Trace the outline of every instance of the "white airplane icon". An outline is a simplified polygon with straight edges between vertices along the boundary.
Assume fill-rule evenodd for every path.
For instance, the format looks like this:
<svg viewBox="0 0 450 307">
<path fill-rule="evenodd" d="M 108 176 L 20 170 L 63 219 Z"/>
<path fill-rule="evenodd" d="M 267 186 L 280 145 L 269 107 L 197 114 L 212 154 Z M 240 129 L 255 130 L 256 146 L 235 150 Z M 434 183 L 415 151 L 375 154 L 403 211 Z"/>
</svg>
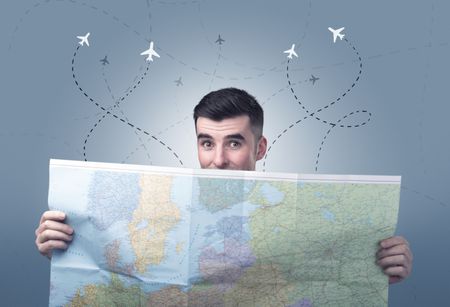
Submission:
<svg viewBox="0 0 450 307">
<path fill-rule="evenodd" d="M 345 28 L 343 27 L 336 30 L 330 27 L 328 27 L 328 30 L 332 32 L 333 34 L 333 42 L 335 43 L 337 39 L 337 37 L 339 37 L 341 41 L 345 35 L 346 34 L 341 34 L 341 30 L 342 32 Z"/>
<path fill-rule="evenodd" d="M 288 54 L 287 58 L 292 59 L 292 55 L 295 55 L 293 56 L 298 57 L 297 53 L 294 51 L 295 45 L 296 44 L 292 44 L 292 47 L 289 49 L 285 51 L 284 52 L 284 53 L 288 53 Z"/>
<path fill-rule="evenodd" d="M 79 45 L 80 43 L 81 47 L 82 45 L 83 47 L 85 42 L 88 47 L 89 45 L 89 43 L 88 38 L 90 34 L 89 32 L 84 36 L 77 36 L 78 39 L 80 39 Z"/>
<path fill-rule="evenodd" d="M 159 54 L 154 51 L 154 44 L 151 40 L 149 49 L 148 49 L 141 53 L 141 55 L 148 55 L 148 58 L 147 56 L 146 61 L 153 61 L 152 55 L 153 56 L 160 57 Z"/>
</svg>

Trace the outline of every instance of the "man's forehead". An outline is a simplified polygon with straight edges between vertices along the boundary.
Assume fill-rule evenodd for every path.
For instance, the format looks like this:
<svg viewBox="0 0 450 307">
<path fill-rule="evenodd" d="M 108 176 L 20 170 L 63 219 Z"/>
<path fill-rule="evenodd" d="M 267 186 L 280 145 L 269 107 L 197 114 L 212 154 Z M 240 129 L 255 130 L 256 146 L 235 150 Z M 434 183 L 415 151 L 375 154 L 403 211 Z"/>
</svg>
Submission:
<svg viewBox="0 0 450 307">
<path fill-rule="evenodd" d="M 196 125 L 197 134 L 204 132 L 219 133 L 226 132 L 227 134 L 232 133 L 241 133 L 246 130 L 250 130 L 250 118 L 246 115 L 238 116 L 217 121 L 204 117 L 198 117 Z"/>
</svg>

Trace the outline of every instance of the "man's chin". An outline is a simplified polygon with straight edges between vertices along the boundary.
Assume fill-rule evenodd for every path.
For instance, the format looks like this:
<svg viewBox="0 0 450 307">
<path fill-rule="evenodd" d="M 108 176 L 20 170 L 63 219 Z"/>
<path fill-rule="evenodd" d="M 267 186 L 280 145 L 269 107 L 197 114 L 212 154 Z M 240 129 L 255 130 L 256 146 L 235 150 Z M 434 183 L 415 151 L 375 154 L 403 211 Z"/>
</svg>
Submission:
<svg viewBox="0 0 450 307">
<path fill-rule="evenodd" d="M 240 170 L 237 168 L 232 167 L 226 166 L 228 167 L 208 167 L 207 169 L 223 170 Z"/>
<path fill-rule="evenodd" d="M 212 169 L 229 170 L 236 170 L 247 171 L 251 171 L 255 170 L 248 167 L 240 167 L 232 165 L 227 165 L 229 166 L 220 167 L 212 166 L 210 167 L 206 167 L 206 169 Z"/>
</svg>

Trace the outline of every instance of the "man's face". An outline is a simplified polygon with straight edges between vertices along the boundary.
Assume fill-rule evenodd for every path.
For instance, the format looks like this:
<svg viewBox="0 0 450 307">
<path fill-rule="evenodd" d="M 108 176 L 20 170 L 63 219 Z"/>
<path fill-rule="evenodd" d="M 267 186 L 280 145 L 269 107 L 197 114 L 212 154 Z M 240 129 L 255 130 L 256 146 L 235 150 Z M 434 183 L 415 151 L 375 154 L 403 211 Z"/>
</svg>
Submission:
<svg viewBox="0 0 450 307">
<path fill-rule="evenodd" d="M 235 117 L 225 119 L 220 121 L 216 121 L 203 117 L 199 117 L 196 123 L 196 127 L 198 154 L 199 161 L 202 168 L 226 169 L 241 170 L 255 170 L 256 161 L 261 159 L 265 153 L 267 145 L 266 139 L 262 137 L 257 141 L 251 129 L 250 120 L 247 114 Z"/>
</svg>

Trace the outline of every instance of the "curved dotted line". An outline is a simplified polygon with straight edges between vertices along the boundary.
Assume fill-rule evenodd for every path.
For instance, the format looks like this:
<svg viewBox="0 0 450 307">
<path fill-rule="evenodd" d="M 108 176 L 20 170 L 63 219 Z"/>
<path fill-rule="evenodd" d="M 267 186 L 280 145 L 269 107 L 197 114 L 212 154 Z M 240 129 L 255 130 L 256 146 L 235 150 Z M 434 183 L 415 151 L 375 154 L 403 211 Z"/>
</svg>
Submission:
<svg viewBox="0 0 450 307">
<path fill-rule="evenodd" d="M 130 25 L 124 22 L 118 17 L 112 14 L 105 10 L 98 8 L 97 6 L 91 5 L 85 2 L 80 3 L 75 0 L 52 0 L 58 2 L 68 2 L 86 7 L 101 13 L 106 16 L 111 18 L 117 23 L 136 35 L 148 43 L 150 42 L 150 39 L 146 39 L 138 30 L 132 29 Z M 184 66 L 188 67 L 189 65 L 180 60 L 158 47 L 156 47 L 157 50 L 165 53 L 169 57 L 173 60 Z M 384 54 L 380 54 L 373 56 L 368 57 L 368 59 L 376 58 L 381 57 L 385 55 L 393 55 L 401 52 L 401 50 L 393 50 Z M 19 29 L 19 25 L 16 26 L 11 37 L 11 42 L 9 48 L 11 50 L 15 35 Z M 34 4 L 32 8 L 38 7 L 42 4 L 46 4 L 51 2 L 50 0 L 46 0 Z M 194 71 L 202 73 L 208 76 L 212 75 L 205 71 L 201 71 L 197 68 L 191 66 L 190 68 Z M 265 75 L 265 73 L 261 73 L 254 77 L 244 77 L 241 79 L 247 80 L 252 79 L 257 77 L 261 77 Z M 270 72 L 276 72 L 279 67 L 275 66 L 267 70 Z M 445 47 L 449 45 L 449 42 L 443 42 L 438 45 L 441 47 Z M 418 50 L 417 46 L 404 49 L 407 51 Z M 232 81 L 239 80 L 241 78 L 233 77 L 229 77 L 228 80 Z M 329 66 L 345 65 L 344 62 L 333 64 Z M 26 10 L 24 15 L 28 15 L 32 10 L 31 8 Z M 264 70 L 263 68 L 253 67 L 253 69 L 258 70 Z M 427 48 L 432 47 L 428 44 L 425 44 L 423 47 Z M 19 20 L 19 24 L 23 22 L 23 16 Z M 223 60 L 228 60 L 227 58 L 222 55 Z M 216 78 L 224 79 L 223 75 Z M 244 65 L 246 64 L 236 63 L 238 65 Z M 286 64 L 285 60 L 281 65 Z M 307 7 L 311 8 L 311 4 Z M 308 23 L 305 25 L 309 25 L 309 21 Z"/>
<path fill-rule="evenodd" d="M 19 22 L 16 25 L 11 36 L 11 37 L 8 49 L 10 51 L 12 48 L 12 44 L 13 46 L 14 39 L 19 29 L 19 25 L 22 23 L 23 23 L 24 18 L 31 12 L 31 10 L 36 8 L 40 6 L 42 4 L 38 2 L 37 2 L 30 8 L 26 9 L 24 15 L 19 18 Z"/>
<path fill-rule="evenodd" d="M 149 151 L 146 146 L 140 135 L 138 134 L 136 130 L 134 130 L 135 135 L 137 136 L 142 148 L 144 148 L 145 151 L 150 165 L 152 165 L 151 157 L 150 156 Z M 110 86 L 104 72 L 104 67 L 102 67 L 102 74 L 104 81 L 111 96 L 113 101 L 117 101 L 116 100 L 113 94 Z M 124 118 L 128 121 L 130 120 L 126 117 L 126 116 L 121 108 L 120 109 L 119 102 L 115 102 L 115 107 L 117 104 L 118 109 Z M 130 153 L 125 160 L 126 161 L 130 157 Z M 148 66 L 147 64 L 147 68 L 146 73 L 148 70 L 149 64 Z M 136 79 L 137 78 L 133 79 L 136 80 Z"/>
<path fill-rule="evenodd" d="M 273 98 L 279 94 L 283 92 L 288 89 L 289 89 L 289 85 L 287 85 L 283 88 L 282 88 L 275 92 L 270 96 L 264 100 L 261 104 L 263 106 Z M 297 85 L 308 82 L 309 80 L 309 78 L 306 78 L 308 79 L 298 81 L 291 84 L 293 85 Z"/>
<path fill-rule="evenodd" d="M 228 80 L 233 81 L 238 81 L 241 79 L 245 80 L 249 80 L 262 77 L 268 72 L 274 72 L 281 69 L 282 65 L 286 64 L 286 60 L 277 65 L 270 68 L 254 67 L 249 67 L 254 70 L 263 71 L 255 76 L 245 76 L 241 78 L 235 77 L 229 77 Z M 312 0 L 310 0 L 308 7 L 309 8 L 306 20 L 305 29 L 303 34 L 300 40 L 304 40 L 306 36 L 306 32 L 309 25 L 309 19 L 311 15 L 312 4 Z M 201 9 L 201 5 L 200 0 L 197 7 L 199 18 L 200 26 L 203 31 L 203 33 L 207 32 L 202 17 Z M 226 61 L 230 61 L 237 66 L 244 68 L 248 68 L 248 65 L 235 61 L 230 60 L 229 58 L 221 54 L 221 58 Z M 205 39 L 212 47 L 214 44 L 209 38 L 205 33 Z M 223 76 L 218 76 L 216 78 L 225 79 Z M 204 73 L 208 75 L 210 74 Z M 205 0 L 201 1 L 204 2 Z"/>
<path fill-rule="evenodd" d="M 88 120 L 94 117 L 95 118 L 103 114 L 101 113 L 103 112 L 97 112 L 91 115 L 84 115 L 86 116 L 72 118 L 72 120 L 77 121 L 84 120 Z"/>
<path fill-rule="evenodd" d="M 427 194 L 423 193 L 420 192 L 420 191 L 410 188 L 407 187 L 402 184 L 401 189 L 402 189 L 413 192 L 414 193 L 419 196 L 421 196 L 444 207 L 450 207 L 450 205 Z"/>
<path fill-rule="evenodd" d="M 360 110 L 356 111 L 353 111 L 346 115 L 342 118 L 337 121 L 336 125 L 332 125 L 331 127 L 326 133 L 322 141 L 318 151 L 316 160 L 315 165 L 315 170 L 317 173 L 320 155 L 324 145 L 324 143 L 333 128 L 334 129 L 340 122 L 348 117 L 358 113 L 368 113 L 369 117 L 367 121 L 362 123 L 358 125 L 350 126 L 345 126 L 348 128 L 358 127 L 366 125 L 370 120 L 371 116 L 371 113 L 365 110 Z M 338 126 L 340 127 L 345 127 L 342 125 Z"/>
<path fill-rule="evenodd" d="M 150 0 L 146 0 L 146 4 L 148 12 L 147 17 L 149 21 L 149 33 L 152 34 L 152 25 L 151 21 L 152 17 L 150 6 Z"/>
<path fill-rule="evenodd" d="M 63 2 L 80 5 L 102 13 L 106 16 L 109 16 L 114 20 L 126 28 L 131 31 L 131 29 L 130 25 L 126 23 L 121 21 L 117 16 L 111 14 L 107 11 L 100 8 L 94 5 L 84 2 L 79 2 L 75 0 L 53 0 L 53 2 L 58 2 L 63 3 Z M 52 1 L 50 0 L 44 0 L 46 1 L 37 2 L 30 8 L 25 11 L 24 15 L 20 19 L 19 17 L 19 22 L 16 26 L 11 37 L 11 41 L 9 46 L 9 50 L 11 50 L 14 38 L 19 29 L 19 24 L 23 22 L 24 18 L 25 17 L 30 14 L 31 10 L 37 8 L 44 4 L 48 4 Z M 141 33 L 135 30 L 132 31 L 137 35 L 141 37 Z"/>
<path fill-rule="evenodd" d="M 300 46 L 302 42 L 306 36 L 307 30 L 309 27 L 312 8 L 312 0 L 309 0 L 308 6 L 308 10 L 303 34 L 302 35 L 298 44 Z M 282 61 L 278 66 L 274 66 L 270 68 L 256 67 L 250 67 L 250 68 L 254 70 L 263 71 L 263 73 L 258 74 L 257 77 L 261 77 L 265 75 L 264 71 L 265 72 L 272 72 L 278 70 L 276 69 L 281 69 L 281 65 L 285 65 L 286 61 Z M 200 25 L 204 33 L 207 33 L 206 28 L 203 22 L 200 6 L 200 0 L 197 7 L 198 11 Z M 232 61 L 236 65 L 245 68 L 249 66 L 244 63 L 241 63 L 236 61 Z M 207 35 L 205 35 L 207 42 L 212 46 L 214 45 Z M 220 56 L 226 61 L 231 61 L 231 60 L 223 55 Z M 252 77 L 245 77 L 242 79 L 252 79 Z M 229 78 L 229 80 L 239 80 L 236 78 Z M 201 1 L 204 2 L 205 0 Z"/>
<path fill-rule="evenodd" d="M 147 43 L 149 43 L 151 39 L 146 38 L 138 31 L 134 29 L 128 24 L 120 20 L 121 19 L 105 10 L 101 10 L 97 7 L 84 2 L 80 3 L 75 0 L 52 0 L 55 2 L 65 2 L 80 5 L 91 9 L 111 18 L 120 25 L 136 35 Z M 396 49 L 375 55 L 366 57 L 366 59 L 372 59 L 399 54 L 403 52 L 417 51 L 421 48 L 429 48 L 432 46 L 428 43 L 417 47 L 408 47 L 404 49 Z M 51 2 L 51 0 L 44 0 L 46 1 L 37 2 L 32 6 L 26 10 L 23 16 L 19 18 L 19 22 L 15 27 L 13 31 L 8 49 L 11 51 L 15 36 L 19 29 L 19 25 L 24 21 L 24 17 L 30 14 L 33 9 L 38 7 L 42 4 L 47 4 Z M 159 51 L 162 52 L 173 60 L 186 67 L 190 67 L 187 64 L 158 47 L 155 48 Z M 201 71 L 197 68 L 191 66 L 190 68 L 194 71 L 210 76 L 210 73 L 205 71 Z M 252 77 L 245 77 L 241 79 L 247 80 L 264 76 L 265 72 Z M 450 44 L 448 41 L 443 41 L 438 44 L 439 47 L 448 47 Z M 345 65 L 345 61 L 329 65 L 331 67 Z M 279 67 L 275 66 L 267 70 L 270 72 L 279 71 Z M 240 78 L 234 77 L 229 77 L 228 80 L 233 81 L 240 80 Z M 251 67 L 256 70 L 266 70 L 263 68 Z M 223 60 L 228 60 L 227 58 L 222 55 Z M 244 64 L 235 63 L 239 66 Z M 285 65 L 285 61 L 280 64 Z M 323 65 L 319 68 L 325 68 Z M 317 69 L 320 67 L 316 67 L 312 69 Z M 221 75 L 220 78 L 225 79 Z M 294 72 L 296 69 L 293 69 Z"/>
<path fill-rule="evenodd" d="M 186 121 L 187 119 L 192 118 L 192 115 L 188 115 L 186 116 L 182 119 L 171 125 L 163 130 L 158 132 L 157 135 L 160 135 L 166 132 L 170 129 L 173 128 L 178 125 Z"/>
<path fill-rule="evenodd" d="M 206 34 L 207 33 L 205 25 L 203 21 L 201 10 L 201 6 L 202 2 L 205 2 L 205 0 L 202 1 L 197 4 L 198 18 L 200 25 L 201 29 L 203 30 L 204 36 L 206 40 L 211 46 L 212 47 L 214 47 L 214 44 L 209 38 Z M 232 62 L 237 66 L 243 67 L 247 67 L 247 65 L 242 63 L 239 63 L 235 61 Z M 265 71 L 266 69 L 264 68 L 256 67 L 252 68 L 256 70 Z M 230 61 L 230 59 L 222 55 L 222 58 L 226 61 Z"/>
<path fill-rule="evenodd" d="M 432 45 L 432 44 L 428 43 L 417 47 L 406 47 L 402 49 L 396 49 L 374 55 L 367 56 L 363 57 L 365 61 L 366 60 L 373 60 L 389 56 L 393 56 L 398 55 L 402 53 L 408 52 L 419 51 L 422 49 L 428 49 L 432 47 L 436 47 L 443 48 L 448 47 L 450 44 L 448 41 L 443 41 Z M 327 68 L 332 67 L 342 66 L 349 63 L 351 64 L 352 62 L 341 61 L 336 63 L 329 64 L 326 66 L 317 66 L 311 67 L 303 66 L 299 68 L 292 69 L 292 71 L 302 71 L 306 69 L 318 70 Z"/>
<path fill-rule="evenodd" d="M 93 5 L 89 4 L 85 2 L 79 2 L 75 0 L 52 0 L 55 2 L 64 2 L 79 5 L 93 10 L 113 19 L 117 23 L 122 26 L 128 31 L 136 35 L 147 43 L 150 43 L 151 39 L 146 38 L 138 31 L 132 28 L 128 23 L 124 22 L 118 17 L 105 10 Z M 209 76 L 210 74 L 209 72 L 203 71 L 195 67 L 191 66 L 184 62 L 176 58 L 172 55 L 159 47 L 156 47 L 157 50 L 166 55 L 173 60 L 186 67 L 190 67 L 194 71 L 202 73 Z M 15 35 L 18 32 L 19 26 L 17 24 L 13 32 L 9 49 L 11 49 Z M 44 0 L 46 1 L 37 2 L 32 8 L 38 7 L 42 4 L 46 4 L 50 3 L 50 0 Z M 31 9 L 27 9 L 24 15 L 28 15 L 31 11 Z M 23 17 L 19 18 L 19 23 L 23 23 Z M 225 78 L 222 76 L 217 76 L 217 78 Z"/>
<path fill-rule="evenodd" d="M 148 150 L 144 142 L 141 137 L 137 132 L 136 129 L 134 132 L 138 138 L 140 142 L 142 147 L 144 148 L 151 165 L 152 164 L 150 155 Z M 114 101 L 116 100 L 113 94 L 110 86 L 104 72 L 104 68 L 102 66 L 102 72 L 103 78 L 109 92 L 110 93 L 113 100 Z M 119 111 L 126 120 L 129 121 L 129 119 L 128 119 L 119 105 L 120 101 L 116 101 L 114 107 L 118 106 L 117 107 Z M 141 82 L 148 71 L 149 67 L 147 64 L 147 68 L 144 74 L 141 78 Z M 138 76 L 133 80 L 136 81 Z"/>
<path fill-rule="evenodd" d="M 425 160 L 424 148 L 423 125 L 423 120 L 424 114 L 427 109 L 425 105 L 425 95 L 427 94 L 428 88 L 429 79 L 429 75 L 431 68 L 430 53 L 428 51 L 426 59 L 426 65 L 424 70 L 423 81 L 423 85 L 420 97 L 419 104 L 419 118 L 418 122 L 419 130 L 418 136 L 419 142 L 419 159 L 422 166 L 422 171 L 426 176 L 427 171 L 425 165 L 426 161 Z M 435 9 L 434 1 L 431 4 L 431 16 L 430 23 L 428 31 L 429 37 L 429 43 L 430 47 L 432 45 L 433 35 L 433 28 L 435 21 L 434 15 Z"/>
<path fill-rule="evenodd" d="M 304 33 L 303 31 L 302 37 L 301 37 L 299 42 L 297 42 L 297 46 L 299 46 L 300 47 L 306 36 L 308 28 L 309 28 L 311 16 L 312 8 L 312 0 L 309 0 L 308 7 L 307 15 L 305 19 L 306 19 L 304 29 Z"/>
<path fill-rule="evenodd" d="M 289 130 L 302 121 L 307 119 L 309 117 L 313 117 L 317 120 L 332 127 L 327 133 L 325 137 L 322 141 L 318 155 L 320 158 L 320 152 L 323 147 L 324 142 L 327 136 L 330 132 L 332 128 L 336 127 L 345 128 L 356 128 L 362 126 L 366 124 L 370 121 L 371 113 L 365 110 L 356 112 L 360 112 L 368 113 L 369 117 L 367 121 L 360 124 L 354 125 L 345 125 L 339 124 L 342 120 L 348 116 L 353 115 L 355 112 L 351 113 L 336 123 L 321 119 L 320 117 L 314 115 L 321 112 L 326 109 L 334 105 L 343 99 L 354 87 L 359 80 L 362 73 L 362 59 L 359 53 L 354 46 L 347 38 L 343 38 L 350 46 L 356 54 L 358 58 L 359 62 L 359 71 L 356 78 L 350 87 L 345 91 L 337 98 L 327 105 L 320 108 L 313 112 L 311 112 L 308 110 L 297 96 L 290 81 L 289 68 L 290 59 L 288 60 L 286 68 L 286 74 L 288 82 L 289 87 L 296 101 L 306 113 L 308 115 L 303 118 L 293 123 L 287 128 L 282 131 L 272 143 L 269 147 L 265 155 L 264 160 L 263 167 L 263 171 L 265 171 L 266 161 L 269 153 L 271 149 L 279 138 L 280 138 Z M 317 167 L 318 161 L 316 161 L 316 171 Z"/>
<path fill-rule="evenodd" d="M 156 135 L 160 135 L 166 132 L 170 129 L 182 123 L 187 120 L 191 116 L 185 116 L 184 118 L 171 125 L 163 130 L 158 132 Z M 137 146 L 121 163 L 126 163 L 139 149 L 143 145 L 139 145 L 141 146 Z M 153 139 L 150 138 L 146 140 L 149 142 Z"/>
<path fill-rule="evenodd" d="M 108 108 L 107 110 L 109 111 L 117 107 L 122 114 L 125 118 L 128 122 L 128 120 L 120 108 L 119 105 L 122 101 L 132 93 L 145 77 L 146 76 L 149 69 L 149 65 L 148 63 L 146 69 L 143 74 L 139 80 L 133 87 L 129 87 L 125 95 L 123 96 L 114 104 L 112 108 Z M 94 131 L 97 127 L 103 120 L 106 117 L 107 113 L 104 113 L 102 117 L 99 119 L 97 121 L 94 125 L 90 130 L 85 139 L 83 144 L 83 156 L 85 161 L 87 161 L 86 152 L 86 148 L 88 140 L 93 133 Z M 113 101 L 115 100 L 114 96 L 108 83 L 103 72 L 102 75 L 103 73 L 104 80 L 107 86 L 107 88 L 111 95 L 112 95 Z M 137 75 L 135 79 L 134 77 L 134 81 L 136 81 L 138 76 Z M 137 135 L 137 131 L 134 131 L 136 135 Z M 72 66 L 74 63 L 74 61 L 72 61 Z"/>
<path fill-rule="evenodd" d="M 83 143 L 83 155 L 84 161 L 87 161 L 86 150 L 86 148 L 87 142 L 90 137 L 95 129 L 101 122 L 106 116 L 106 114 L 105 112 L 99 120 L 98 118 L 98 120 L 90 130 L 85 139 Z M 107 88 L 108 90 L 111 94 L 112 95 L 111 89 L 109 85 L 110 84 L 107 84 Z M 109 111 L 112 108 L 108 108 Z M 114 105 L 113 108 L 117 106 L 115 105 Z M 105 81 L 106 83 L 106 78 Z M 113 99 L 114 101 L 114 96 Z M 102 113 L 97 113 L 100 114 Z"/>
<path fill-rule="evenodd" d="M 188 119 L 192 117 L 191 115 L 186 115 L 183 119 L 179 120 L 176 122 L 168 126 L 163 130 L 161 130 L 155 135 L 161 135 L 166 132 L 175 127 L 183 123 Z M 142 145 L 138 146 L 131 152 L 130 153 L 121 163 L 126 163 L 139 149 L 141 146 Z M 147 143 L 151 141 L 151 138 L 149 138 L 148 140 L 147 138 Z"/>
<path fill-rule="evenodd" d="M 84 161 L 88 161 L 87 159 L 86 152 L 86 148 L 88 140 L 92 134 L 93 132 L 96 128 L 106 116 L 107 114 L 106 112 L 105 115 L 104 113 L 100 119 L 98 119 L 98 120 L 90 130 L 85 139 L 83 143 L 83 155 Z"/>
<path fill-rule="evenodd" d="M 173 149 L 167 145 L 155 136 L 144 130 L 140 128 L 111 112 L 100 105 L 83 90 L 80 86 L 76 78 L 74 68 L 74 64 L 76 56 L 80 46 L 77 46 L 72 59 L 72 77 L 78 89 L 82 94 L 99 108 L 104 111 L 108 114 L 119 120 L 125 124 L 149 136 L 162 145 L 172 153 L 176 158 L 181 165 L 183 165 L 182 161 Z M 140 84 L 141 80 L 139 80 L 136 85 L 134 85 L 132 90 L 131 90 L 123 97 L 119 100 L 121 101 L 133 91 L 136 87 L 136 86 Z M 145 71 L 144 75 L 147 73 Z"/>
<path fill-rule="evenodd" d="M 360 63 L 359 66 L 360 69 L 357 77 L 353 83 L 350 88 L 334 101 L 328 105 L 324 107 L 317 110 L 316 113 L 320 112 L 323 109 L 327 108 L 338 102 L 340 98 L 343 98 L 356 84 L 359 80 L 362 73 L 362 62 L 361 57 L 359 53 L 353 45 L 346 39 L 344 40 L 349 43 L 352 48 L 358 57 Z M 360 111 L 355 111 L 350 113 L 346 115 L 335 124 L 337 124 L 348 117 L 358 113 L 368 113 L 369 117 L 368 117 L 367 121 L 361 123 L 356 125 L 348 125 L 344 128 L 357 128 L 365 125 L 370 121 L 372 114 L 364 109 Z M 322 141 L 318 151 L 316 160 L 315 165 L 315 170 L 317 173 L 320 155 L 324 145 L 324 143 L 333 128 L 334 128 L 338 125 L 333 125 L 327 132 Z M 339 127 L 343 128 L 343 125 L 339 125 Z M 315 118 L 318 119 L 318 117 Z M 322 121 L 325 122 L 327 121 Z"/>
<path fill-rule="evenodd" d="M 285 129 L 273 140 L 266 153 L 264 157 L 263 167 L 263 171 L 265 171 L 266 162 L 268 155 L 270 152 L 272 148 L 281 137 L 290 129 L 294 127 L 294 126 L 310 117 L 308 116 L 303 117 L 305 118 L 300 119 L 293 123 L 289 125 L 289 127 Z"/>
<path fill-rule="evenodd" d="M 210 85 L 209 86 L 209 90 L 207 91 L 210 91 L 212 87 L 212 85 L 216 76 L 216 74 L 219 64 L 221 56 L 221 53 L 222 49 L 220 45 L 219 48 L 219 52 L 215 65 L 213 73 L 211 77 Z"/>
<path fill-rule="evenodd" d="M 349 42 L 347 38 L 343 39 L 350 45 L 357 56 L 359 61 L 359 71 L 357 77 L 349 88 L 341 94 L 341 96 L 334 100 L 330 103 L 312 113 L 305 107 L 297 96 L 291 84 L 289 72 L 289 64 L 290 60 L 288 60 L 288 64 L 286 68 L 286 74 L 290 88 L 291 91 L 295 99 L 305 112 L 311 116 L 312 116 L 316 113 L 318 113 L 332 106 L 337 103 L 347 95 L 354 87 L 359 80 L 362 73 L 362 59 L 359 53 L 353 45 Z M 332 124 L 325 121 L 323 120 L 318 117 L 314 117 L 318 120 L 321 121 L 326 124 Z"/>
<path fill-rule="evenodd" d="M 139 139 L 141 142 L 142 143 L 138 146 L 125 157 L 126 158 L 122 160 L 121 163 L 126 163 L 139 149 L 140 148 L 144 148 L 144 149 L 146 152 L 150 162 L 149 163 L 151 166 L 152 164 L 152 162 L 149 154 L 144 142 L 143 142 L 140 137 Z M 147 142 L 148 142 L 152 139 L 148 139 Z"/>
</svg>

